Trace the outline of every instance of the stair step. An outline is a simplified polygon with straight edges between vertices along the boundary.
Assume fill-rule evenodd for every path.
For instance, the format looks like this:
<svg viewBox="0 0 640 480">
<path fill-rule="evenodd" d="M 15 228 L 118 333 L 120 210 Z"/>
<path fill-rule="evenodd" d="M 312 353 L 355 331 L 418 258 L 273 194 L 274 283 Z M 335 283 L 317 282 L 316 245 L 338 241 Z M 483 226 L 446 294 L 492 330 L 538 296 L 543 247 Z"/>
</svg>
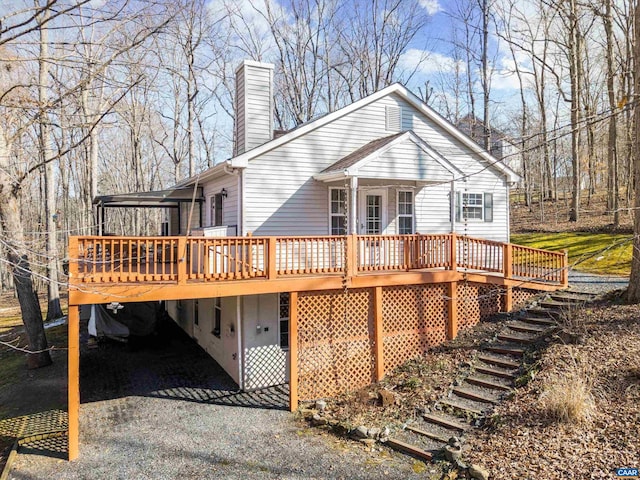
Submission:
<svg viewBox="0 0 640 480">
<path fill-rule="evenodd" d="M 525 322 L 513 322 L 508 324 L 507 325 L 508 329 L 512 330 L 516 332 L 532 333 L 539 334 L 543 333 L 548 330 L 549 327 L 540 326 L 536 326 Z"/>
<path fill-rule="evenodd" d="M 428 423 L 433 423 L 444 427 L 450 429 L 457 430 L 461 432 L 468 430 L 471 426 L 468 424 L 463 423 L 453 418 L 440 414 L 427 413 L 423 415 L 424 421 Z"/>
<path fill-rule="evenodd" d="M 521 336 L 514 334 L 500 333 L 497 337 L 498 340 L 513 343 L 524 344 L 528 345 L 529 344 L 535 343 L 538 336 Z"/>
<path fill-rule="evenodd" d="M 465 411 L 475 415 L 483 415 L 483 410 L 479 408 L 475 408 L 458 401 L 447 399 L 443 399 L 438 402 L 442 405 L 450 407 L 459 410 Z"/>
<path fill-rule="evenodd" d="M 552 300 L 567 303 L 585 303 L 593 300 L 597 297 L 595 295 L 587 293 L 573 292 L 557 292 L 551 294 L 550 297 Z"/>
<path fill-rule="evenodd" d="M 408 425 L 405 429 L 420 435 L 421 435 L 436 441 L 447 444 L 449 439 L 444 437 L 444 436 L 421 429 Z"/>
<path fill-rule="evenodd" d="M 505 391 L 510 391 L 511 387 L 507 385 L 494 381 L 489 380 L 472 375 L 466 378 L 465 381 L 471 384 L 491 389 L 495 389 Z"/>
<path fill-rule="evenodd" d="M 486 363 L 506 368 L 520 368 L 520 363 L 512 360 L 512 359 L 504 357 L 493 356 L 491 355 L 481 354 L 476 358 L 479 360 Z"/>
<path fill-rule="evenodd" d="M 576 302 L 563 302 L 550 299 L 548 300 L 544 300 L 539 303 L 540 308 L 545 309 L 567 309 L 576 307 Z"/>
<path fill-rule="evenodd" d="M 395 449 L 424 459 L 430 462 L 434 456 L 430 453 L 416 446 L 399 440 L 394 438 L 389 438 L 385 444 L 390 447 Z"/>
<path fill-rule="evenodd" d="M 509 355 L 519 357 L 523 356 L 524 352 L 523 348 L 513 346 L 505 345 L 492 345 L 494 346 L 489 346 L 485 348 L 486 351 L 494 353 Z"/>
<path fill-rule="evenodd" d="M 520 322 L 538 325 L 547 326 L 553 326 L 557 325 L 557 322 L 549 318 L 538 317 L 534 316 L 523 316 L 519 318 Z"/>
<path fill-rule="evenodd" d="M 475 371 L 477 372 L 496 377 L 508 379 L 513 379 L 518 378 L 516 374 L 505 370 L 479 365 L 475 365 Z"/>
<path fill-rule="evenodd" d="M 562 314 L 560 310 L 545 308 L 532 308 L 527 310 L 528 316 L 535 316 L 555 319 L 559 318 Z"/>
<path fill-rule="evenodd" d="M 461 397 L 480 402 L 485 403 L 495 404 L 499 403 L 499 399 L 490 397 L 488 394 L 482 394 L 474 390 L 468 388 L 460 387 L 454 387 L 452 390 L 453 393 Z"/>
</svg>

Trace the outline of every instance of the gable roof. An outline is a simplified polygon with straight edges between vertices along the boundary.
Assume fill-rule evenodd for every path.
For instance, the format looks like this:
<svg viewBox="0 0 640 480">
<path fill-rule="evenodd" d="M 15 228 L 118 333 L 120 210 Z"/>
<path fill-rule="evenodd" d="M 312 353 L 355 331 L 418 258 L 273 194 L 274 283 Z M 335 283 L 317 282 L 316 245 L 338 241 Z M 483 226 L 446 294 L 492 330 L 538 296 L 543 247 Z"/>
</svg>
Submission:
<svg viewBox="0 0 640 480">
<path fill-rule="evenodd" d="M 345 170 L 361 161 L 378 150 L 383 148 L 397 138 L 405 134 L 405 132 L 399 132 L 399 133 L 377 139 L 372 141 L 336 162 L 325 169 L 320 173 Z"/>
<path fill-rule="evenodd" d="M 318 174 L 313 176 L 316 180 L 327 181 L 337 180 L 345 177 L 358 176 L 359 170 L 367 165 L 398 145 L 410 142 L 427 154 L 438 166 L 447 172 L 452 175 L 458 174 L 463 176 L 463 172 L 432 148 L 421 138 L 412 131 L 406 131 L 372 141 L 331 165 Z"/>
<path fill-rule="evenodd" d="M 226 168 L 246 168 L 249 161 L 281 146 L 310 132 L 391 94 L 395 94 L 399 96 L 472 151 L 480 157 L 491 167 L 502 173 L 512 182 L 517 182 L 520 177 L 516 172 L 487 152 L 468 136 L 461 131 L 434 110 L 425 104 L 414 94 L 401 84 L 395 83 L 389 86 L 340 109 L 300 125 L 287 133 L 264 144 L 223 162 Z M 198 175 L 200 181 L 205 180 L 215 172 L 220 172 L 223 167 L 219 164 Z M 196 175 L 180 183 L 180 185 L 187 185 L 196 181 Z"/>
</svg>

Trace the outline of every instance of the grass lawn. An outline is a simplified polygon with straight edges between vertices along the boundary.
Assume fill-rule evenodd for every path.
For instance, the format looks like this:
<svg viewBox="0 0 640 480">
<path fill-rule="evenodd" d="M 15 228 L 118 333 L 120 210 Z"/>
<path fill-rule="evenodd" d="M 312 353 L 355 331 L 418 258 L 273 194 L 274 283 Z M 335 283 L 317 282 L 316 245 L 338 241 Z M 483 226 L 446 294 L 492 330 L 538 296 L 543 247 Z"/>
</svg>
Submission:
<svg viewBox="0 0 640 480">
<path fill-rule="evenodd" d="M 630 273 L 632 254 L 632 236 L 624 234 L 592 233 L 586 232 L 573 232 L 551 233 L 544 232 L 540 233 L 512 234 L 511 242 L 521 245 L 548 250 L 558 250 L 569 249 L 569 264 L 576 270 L 590 273 L 616 275 L 626 275 Z"/>
</svg>

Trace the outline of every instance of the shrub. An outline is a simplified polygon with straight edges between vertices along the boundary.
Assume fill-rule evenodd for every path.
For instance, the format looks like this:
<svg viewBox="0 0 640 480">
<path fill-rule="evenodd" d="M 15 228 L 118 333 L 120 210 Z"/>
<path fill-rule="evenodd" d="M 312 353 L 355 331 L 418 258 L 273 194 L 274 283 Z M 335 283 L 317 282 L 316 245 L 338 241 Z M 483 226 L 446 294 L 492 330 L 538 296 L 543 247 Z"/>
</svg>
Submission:
<svg viewBox="0 0 640 480">
<path fill-rule="evenodd" d="M 584 372 L 580 371 L 577 366 L 562 374 L 553 374 L 546 379 L 540 399 L 540 405 L 544 414 L 551 420 L 568 424 L 582 424 L 590 420 L 595 415 L 595 402 L 593 394 L 593 383 Z"/>
</svg>

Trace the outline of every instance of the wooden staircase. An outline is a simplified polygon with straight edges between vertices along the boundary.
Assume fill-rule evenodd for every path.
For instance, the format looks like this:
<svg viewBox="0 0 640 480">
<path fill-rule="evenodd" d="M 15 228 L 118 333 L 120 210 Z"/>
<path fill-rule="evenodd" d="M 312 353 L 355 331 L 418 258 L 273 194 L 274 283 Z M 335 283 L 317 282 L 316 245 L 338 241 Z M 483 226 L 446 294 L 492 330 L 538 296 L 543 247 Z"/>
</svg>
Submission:
<svg viewBox="0 0 640 480">
<path fill-rule="evenodd" d="M 440 453 L 452 437 L 463 438 L 468 431 L 481 425 L 497 404 L 504 401 L 514 387 L 515 380 L 521 375 L 525 356 L 536 348 L 552 330 L 567 309 L 580 307 L 596 298 L 593 294 L 574 292 L 557 292 L 547 296 L 536 304 L 518 313 L 494 338 L 489 344 L 481 348 L 472 362 L 471 369 L 465 368 L 450 387 L 447 393 L 427 407 L 421 418 L 408 423 L 403 430 L 390 437 L 387 445 L 408 454 L 430 461 Z"/>
</svg>

